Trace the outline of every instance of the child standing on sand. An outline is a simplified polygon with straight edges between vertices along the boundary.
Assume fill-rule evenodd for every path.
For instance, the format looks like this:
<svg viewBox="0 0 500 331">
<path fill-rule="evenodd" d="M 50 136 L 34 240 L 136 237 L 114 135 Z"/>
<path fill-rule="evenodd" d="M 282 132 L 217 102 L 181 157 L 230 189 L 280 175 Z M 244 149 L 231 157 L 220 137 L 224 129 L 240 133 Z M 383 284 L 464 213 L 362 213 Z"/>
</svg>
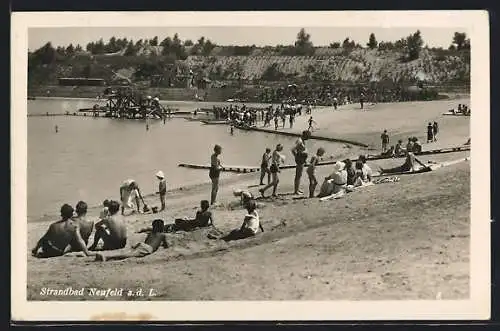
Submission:
<svg viewBox="0 0 500 331">
<path fill-rule="evenodd" d="M 152 222 L 152 231 L 147 236 L 144 241 L 137 244 L 131 247 L 130 251 L 124 254 L 106 256 L 97 252 L 96 257 L 96 261 L 122 260 L 133 257 L 138 257 L 136 258 L 144 257 L 153 253 L 157 251 L 160 246 L 163 246 L 164 248 L 168 248 L 168 244 L 166 240 L 166 236 L 163 232 L 164 228 L 164 221 L 160 219 L 157 219 Z"/>
<path fill-rule="evenodd" d="M 159 210 L 161 211 L 165 210 L 166 204 L 165 199 L 166 201 L 166 181 L 164 177 L 164 173 L 162 171 L 158 171 L 156 174 L 156 176 L 159 181 L 159 187 L 158 192 L 160 196 L 161 209 Z"/>
<path fill-rule="evenodd" d="M 316 167 L 319 162 L 320 158 L 324 155 L 325 151 L 323 148 L 319 148 L 317 151 L 316 155 L 312 156 L 310 162 L 310 163 L 307 169 L 307 173 L 309 178 L 310 183 L 309 188 L 309 198 L 313 198 L 314 196 L 315 189 L 318 183 L 318 182 L 315 175 L 315 171 Z"/>
</svg>

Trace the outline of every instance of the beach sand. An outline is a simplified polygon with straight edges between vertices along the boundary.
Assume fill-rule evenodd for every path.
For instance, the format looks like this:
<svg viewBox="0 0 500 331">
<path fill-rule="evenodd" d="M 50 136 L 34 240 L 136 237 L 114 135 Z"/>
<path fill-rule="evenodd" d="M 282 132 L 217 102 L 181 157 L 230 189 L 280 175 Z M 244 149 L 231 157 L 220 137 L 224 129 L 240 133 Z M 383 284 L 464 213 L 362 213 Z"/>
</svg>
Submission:
<svg viewBox="0 0 500 331">
<path fill-rule="evenodd" d="M 207 238 L 208 229 L 168 234 L 170 249 L 161 248 L 150 257 L 114 262 L 93 262 L 92 258 L 70 256 L 48 259 L 35 259 L 28 254 L 28 275 L 27 282 L 28 300 L 97 300 L 106 298 L 42 296 L 39 291 L 44 287 L 56 289 L 90 287 L 136 289 L 155 289 L 156 297 L 132 298 L 136 300 L 341 300 L 434 299 L 440 291 L 442 299 L 466 299 L 469 295 L 470 171 L 470 162 L 463 162 L 423 174 L 400 176 L 400 182 L 373 185 L 351 193 L 340 199 L 322 202 L 317 199 L 294 199 L 292 192 L 294 170 L 282 170 L 278 199 L 258 199 L 258 209 L 265 231 L 250 239 L 227 243 Z M 423 144 L 424 150 L 462 145 L 469 137 L 469 117 L 440 116 L 445 111 L 469 100 L 440 101 L 373 105 L 363 112 L 356 103 L 334 112 L 329 108 L 313 110 L 313 117 L 321 127 L 313 134 L 357 140 L 379 149 L 381 131 L 387 128 L 393 145 L 400 136 L 405 142 L 408 135 L 417 135 Z M 193 216 L 201 199 L 209 199 L 210 184 L 200 184 L 167 193 L 167 212 L 159 214 L 126 216 L 129 229 L 129 245 L 143 240 L 144 234 L 132 233 L 159 216 L 172 223 L 174 217 Z M 237 188 L 247 188 L 257 196 L 259 172 L 235 176 L 221 182 L 219 205 L 214 208 L 216 227 L 227 232 L 240 226 L 245 212 L 231 192 Z M 28 244 L 31 249 L 53 219 L 28 223 Z M 438 143 L 425 144 L 425 130 L 427 122 L 436 120 L 441 124 Z M 448 161 L 470 156 L 468 152 L 421 156 L 422 161 Z M 402 164 L 403 159 L 368 162 L 375 172 L 379 166 L 388 167 Z M 323 178 L 331 172 L 331 165 L 318 168 L 318 191 Z M 360 153 L 376 153 L 353 147 L 346 149 L 346 156 L 356 157 Z M 294 131 L 299 132 L 307 127 L 306 116 L 297 119 Z M 149 205 L 159 205 L 158 197 L 147 197 Z M 307 192 L 308 179 L 304 172 L 302 191 Z M 126 297 L 108 297 L 107 300 L 131 300 Z M 94 217 L 99 213 L 95 207 L 88 213 Z"/>
</svg>

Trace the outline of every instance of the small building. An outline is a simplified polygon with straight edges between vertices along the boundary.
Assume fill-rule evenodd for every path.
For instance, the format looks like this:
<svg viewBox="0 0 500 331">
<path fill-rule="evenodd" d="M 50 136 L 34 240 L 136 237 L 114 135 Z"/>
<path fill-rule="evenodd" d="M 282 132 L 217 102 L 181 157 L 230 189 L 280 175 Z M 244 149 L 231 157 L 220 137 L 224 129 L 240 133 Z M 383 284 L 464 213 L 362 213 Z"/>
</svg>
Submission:
<svg viewBox="0 0 500 331">
<path fill-rule="evenodd" d="M 59 78 L 58 81 L 59 85 L 64 86 L 105 86 L 106 84 L 105 80 L 101 78 Z"/>
</svg>

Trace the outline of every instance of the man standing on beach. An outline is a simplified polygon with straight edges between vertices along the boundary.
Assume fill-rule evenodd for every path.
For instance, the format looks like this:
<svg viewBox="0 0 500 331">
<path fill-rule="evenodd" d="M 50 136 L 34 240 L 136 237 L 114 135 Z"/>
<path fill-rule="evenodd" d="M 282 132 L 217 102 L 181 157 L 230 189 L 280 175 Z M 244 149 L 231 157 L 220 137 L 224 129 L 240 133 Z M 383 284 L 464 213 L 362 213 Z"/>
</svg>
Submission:
<svg viewBox="0 0 500 331">
<path fill-rule="evenodd" d="M 300 189 L 300 183 L 307 157 L 305 142 L 309 137 L 309 131 L 303 131 L 301 137 L 297 139 L 295 145 L 292 149 L 292 153 L 295 159 L 296 165 L 296 170 L 294 184 L 294 194 L 298 195 L 303 193 Z"/>
<path fill-rule="evenodd" d="M 129 208 L 133 210 L 134 208 L 132 200 L 135 199 L 137 211 L 140 213 L 140 208 L 139 197 L 145 206 L 146 206 L 138 185 L 133 179 L 129 179 L 124 181 L 120 187 L 120 199 L 122 204 L 121 209 L 121 214 L 124 215 L 125 208 Z"/>
<path fill-rule="evenodd" d="M 434 142 L 437 142 L 437 135 L 439 131 L 438 123 L 435 120 L 433 123 L 433 134 Z"/>
<path fill-rule="evenodd" d="M 222 149 L 220 145 L 215 145 L 214 149 L 214 153 L 211 156 L 211 164 L 209 172 L 209 176 L 212 182 L 211 199 L 211 203 L 209 204 L 213 205 L 216 201 L 219 185 L 219 179 L 220 173 L 223 167 L 221 166 L 221 162 L 218 156 L 222 153 Z"/>
<path fill-rule="evenodd" d="M 382 153 L 385 153 L 387 149 L 387 147 L 389 143 L 389 135 L 387 134 L 387 130 L 384 130 L 382 134 L 381 133 L 382 147 Z"/>
</svg>

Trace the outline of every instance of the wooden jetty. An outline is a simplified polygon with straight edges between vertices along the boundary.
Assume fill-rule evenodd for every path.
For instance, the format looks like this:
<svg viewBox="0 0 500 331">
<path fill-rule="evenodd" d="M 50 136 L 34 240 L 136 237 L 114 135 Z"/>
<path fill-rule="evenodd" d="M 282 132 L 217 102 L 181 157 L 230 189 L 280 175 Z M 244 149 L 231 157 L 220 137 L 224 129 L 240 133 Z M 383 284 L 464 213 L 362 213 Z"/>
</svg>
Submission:
<svg viewBox="0 0 500 331">
<path fill-rule="evenodd" d="M 283 131 L 261 128 L 245 126 L 234 126 L 240 130 L 249 131 L 255 131 L 281 135 L 295 137 L 301 137 L 301 134 Z M 320 136 L 315 135 L 311 134 L 309 139 L 321 140 L 324 141 L 344 143 L 364 147 L 368 147 L 368 145 L 363 143 L 344 139 Z"/>
<path fill-rule="evenodd" d="M 458 152 L 462 152 L 470 150 L 470 146 L 459 147 L 455 147 L 424 151 L 422 153 L 418 153 L 415 155 L 431 155 L 436 154 Z M 260 167 L 244 166 L 227 166 L 220 170 L 224 172 L 243 173 L 247 173 L 260 172 Z M 182 163 L 177 166 L 193 169 L 198 169 L 209 170 L 211 165 L 190 164 Z M 317 166 L 334 165 L 338 160 L 334 160 L 335 156 L 331 156 L 322 160 L 324 161 L 319 162 Z M 375 160 L 388 159 L 391 157 L 369 156 L 368 155 L 367 160 Z M 279 169 L 292 169 L 296 168 L 296 165 L 282 165 Z M 437 166 L 434 164 L 430 164 L 429 167 L 434 168 Z M 440 164 L 451 164 L 448 162 L 444 162 Z M 464 159 L 459 160 L 467 160 L 471 158 L 467 157 Z M 419 173 L 417 172 L 411 172 L 414 173 Z M 429 170 L 425 170 L 424 172 Z"/>
</svg>

